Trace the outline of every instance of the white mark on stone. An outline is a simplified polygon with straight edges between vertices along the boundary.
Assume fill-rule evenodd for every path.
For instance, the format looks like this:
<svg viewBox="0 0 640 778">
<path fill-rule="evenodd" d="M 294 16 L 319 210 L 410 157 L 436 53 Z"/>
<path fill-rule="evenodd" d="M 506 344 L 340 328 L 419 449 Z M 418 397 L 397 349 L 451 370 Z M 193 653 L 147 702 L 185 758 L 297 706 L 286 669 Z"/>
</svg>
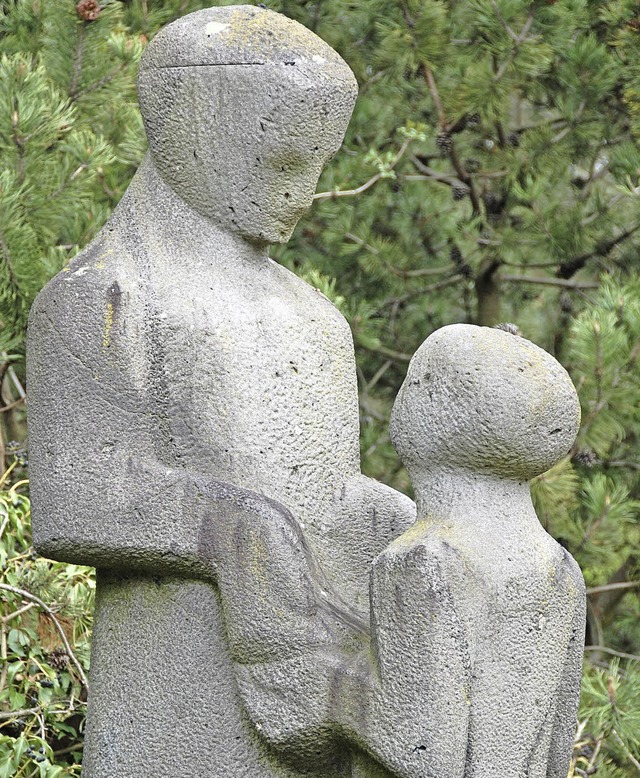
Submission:
<svg viewBox="0 0 640 778">
<path fill-rule="evenodd" d="M 324 57 L 321 56 L 316 54 L 317 55 L 313 55 L 312 60 L 317 63 L 323 63 L 326 61 Z"/>
<path fill-rule="evenodd" d="M 215 35 L 229 28 L 230 26 L 229 24 L 218 22 L 212 21 L 207 24 L 205 28 L 206 33 L 208 37 Z"/>
</svg>

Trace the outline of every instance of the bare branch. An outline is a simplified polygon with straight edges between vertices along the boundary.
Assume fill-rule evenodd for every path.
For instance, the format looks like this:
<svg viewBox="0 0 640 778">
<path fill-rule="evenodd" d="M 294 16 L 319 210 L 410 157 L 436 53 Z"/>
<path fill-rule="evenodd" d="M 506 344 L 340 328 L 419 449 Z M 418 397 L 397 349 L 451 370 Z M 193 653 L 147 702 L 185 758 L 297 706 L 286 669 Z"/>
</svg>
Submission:
<svg viewBox="0 0 640 778">
<path fill-rule="evenodd" d="M 313 196 L 313 200 L 326 199 L 331 199 L 339 197 L 352 196 L 358 195 L 366 191 L 384 177 L 382 173 L 377 173 L 361 186 L 354 189 L 346 190 L 336 190 L 318 193 Z M 396 156 L 389 166 L 389 170 L 393 170 L 397 165 L 404 155 L 408 147 L 413 140 L 407 137 L 403 142 Z"/>
<path fill-rule="evenodd" d="M 6 584 L 0 582 L 0 589 L 9 591 L 35 603 L 44 610 L 54 623 L 63 643 L 67 653 L 77 670 L 83 685 L 87 690 L 89 684 L 83 669 L 72 649 L 61 625 L 51 608 L 42 600 L 28 591 Z"/>
<path fill-rule="evenodd" d="M 631 589 L 640 587 L 640 581 L 631 581 L 629 582 L 620 582 L 607 584 L 605 585 L 588 588 L 586 591 L 588 595 L 596 594 L 604 592 L 622 589 Z"/>
<path fill-rule="evenodd" d="M 594 646 L 588 645 L 590 646 L 585 646 L 585 651 L 603 652 L 617 657 L 626 659 L 635 660 L 640 660 L 640 655 L 631 654 L 623 652 L 618 651 L 602 645 Z"/>
<path fill-rule="evenodd" d="M 422 67 L 422 71 L 437 112 L 439 125 L 444 131 L 446 128 L 446 119 L 443 107 L 437 86 L 432 72 L 429 66 L 425 62 Z"/>
<path fill-rule="evenodd" d="M 501 275 L 502 281 L 530 283 L 576 289 L 598 289 L 600 285 L 596 282 L 580 281 L 574 281 L 566 279 L 556 278 L 537 277 L 522 275 Z"/>
</svg>

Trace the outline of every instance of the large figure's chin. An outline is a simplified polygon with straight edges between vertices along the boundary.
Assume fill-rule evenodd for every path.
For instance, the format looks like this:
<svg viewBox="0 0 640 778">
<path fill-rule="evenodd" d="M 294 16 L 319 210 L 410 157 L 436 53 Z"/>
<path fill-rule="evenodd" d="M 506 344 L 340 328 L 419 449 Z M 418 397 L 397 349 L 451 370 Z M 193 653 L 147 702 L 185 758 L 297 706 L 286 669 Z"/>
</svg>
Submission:
<svg viewBox="0 0 640 778">
<path fill-rule="evenodd" d="M 298 218 L 293 224 L 289 221 L 283 221 L 273 218 L 270 223 L 261 230 L 255 228 L 247 231 L 241 231 L 242 236 L 251 242 L 271 244 L 284 244 L 288 242 L 292 236 L 298 223 Z"/>
</svg>

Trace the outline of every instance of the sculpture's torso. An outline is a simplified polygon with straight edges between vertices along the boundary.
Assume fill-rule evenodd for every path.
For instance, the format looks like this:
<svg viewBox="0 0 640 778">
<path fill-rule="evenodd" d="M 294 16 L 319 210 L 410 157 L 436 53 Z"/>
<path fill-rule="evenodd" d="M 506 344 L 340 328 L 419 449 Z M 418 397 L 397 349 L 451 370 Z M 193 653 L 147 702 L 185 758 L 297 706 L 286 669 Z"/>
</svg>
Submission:
<svg viewBox="0 0 640 778">
<path fill-rule="evenodd" d="M 146 333 L 148 351 L 162 350 L 162 360 L 153 365 L 149 382 L 162 383 L 169 414 L 160 442 L 167 464 L 210 474 L 213 478 L 261 492 L 287 506 L 303 525 L 326 565 L 333 567 L 331 557 L 322 555 L 323 537 L 337 521 L 335 496 L 348 479 L 359 473 L 357 392 L 351 335 L 347 323 L 327 299 L 285 269 L 268 260 L 257 266 L 214 257 L 211 269 L 198 276 L 177 268 L 169 287 L 150 270 L 149 287 L 153 297 Z"/>
<path fill-rule="evenodd" d="M 514 517 L 513 526 L 499 528 L 486 523 L 463 532 L 434 527 L 426 545 L 433 557 L 439 559 L 444 576 L 450 583 L 452 596 L 462 625 L 469 660 L 470 674 L 467 693 L 470 710 L 465 778 L 543 778 L 547 775 L 549 746 L 556 727 L 557 692 L 563 686 L 570 643 L 573 637 L 574 615 L 579 609 L 582 595 L 577 567 L 559 545 L 541 528 L 532 512 L 531 521 L 524 525 L 523 516 Z"/>
<path fill-rule="evenodd" d="M 88 290 L 97 311 L 104 310 L 103 359 L 114 364 L 123 358 L 128 365 L 124 380 L 151 420 L 151 450 L 136 452 L 138 456 L 260 492 L 284 504 L 302 524 L 317 559 L 338 586 L 352 579 L 344 565 L 363 573 L 370 560 L 361 555 L 347 560 L 348 550 L 335 541 L 334 531 L 344 531 L 346 518 L 340 497 L 348 480 L 359 476 L 357 391 L 352 340 L 347 322 L 323 295 L 265 257 L 260 261 L 227 255 L 214 245 L 204 252 L 194 239 L 192 256 L 176 256 L 158 231 L 180 237 L 180 224 L 167 223 L 148 232 L 127 196 L 107 229 L 58 281 Z M 287 767 L 269 752 L 244 718 L 225 639 L 217 591 L 210 584 L 135 576 L 124 579 L 103 574 L 98 591 L 95 638 L 92 659 L 95 679 L 87 736 L 86 774 L 92 778 L 157 775 L 192 778 L 194 766 L 208 762 L 212 775 L 231 778 L 305 775 L 328 778 L 350 774 L 348 755 L 336 756 L 330 764 L 308 768 Z M 177 716 L 184 706 L 190 708 L 184 733 L 179 725 L 171 753 L 139 736 L 149 709 L 165 713 Z M 114 656 L 125 655 L 133 634 L 149 662 L 129 673 L 126 665 L 114 668 Z M 181 655 L 180 645 L 200 645 L 200 656 Z M 124 718 L 118 701 L 125 700 L 131 715 Z M 164 612 L 161 626 L 153 614 Z M 155 667 L 162 667 L 161 679 L 155 677 Z M 191 736 L 195 721 L 201 732 Z M 349 585 L 341 593 L 349 599 Z"/>
</svg>

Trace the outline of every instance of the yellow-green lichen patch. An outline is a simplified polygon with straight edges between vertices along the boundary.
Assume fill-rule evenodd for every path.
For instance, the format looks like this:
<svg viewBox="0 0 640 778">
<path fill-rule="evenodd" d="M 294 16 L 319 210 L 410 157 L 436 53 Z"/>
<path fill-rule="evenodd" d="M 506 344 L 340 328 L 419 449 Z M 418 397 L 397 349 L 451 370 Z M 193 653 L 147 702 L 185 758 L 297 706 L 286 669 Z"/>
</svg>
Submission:
<svg viewBox="0 0 640 778">
<path fill-rule="evenodd" d="M 106 349 L 110 346 L 111 340 L 111 331 L 113 326 L 114 314 L 114 307 L 112 303 L 108 302 L 106 307 L 104 320 L 105 322 L 102 343 L 103 348 Z"/>
</svg>

